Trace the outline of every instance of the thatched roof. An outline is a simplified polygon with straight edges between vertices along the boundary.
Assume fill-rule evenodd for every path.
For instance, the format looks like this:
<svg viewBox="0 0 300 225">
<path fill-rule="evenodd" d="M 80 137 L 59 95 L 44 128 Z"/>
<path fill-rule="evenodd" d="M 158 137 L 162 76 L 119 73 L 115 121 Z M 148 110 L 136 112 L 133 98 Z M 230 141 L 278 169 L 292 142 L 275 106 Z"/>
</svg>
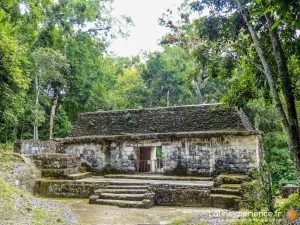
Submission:
<svg viewBox="0 0 300 225">
<path fill-rule="evenodd" d="M 122 110 L 105 111 L 85 113 L 80 114 L 77 120 L 71 135 L 72 137 L 93 136 L 135 135 L 164 134 L 188 133 L 203 132 L 207 133 L 224 132 L 248 132 L 254 130 L 243 112 L 234 107 L 226 108 L 224 106 L 216 104 L 211 105 L 196 105 L 172 107 Z"/>
</svg>

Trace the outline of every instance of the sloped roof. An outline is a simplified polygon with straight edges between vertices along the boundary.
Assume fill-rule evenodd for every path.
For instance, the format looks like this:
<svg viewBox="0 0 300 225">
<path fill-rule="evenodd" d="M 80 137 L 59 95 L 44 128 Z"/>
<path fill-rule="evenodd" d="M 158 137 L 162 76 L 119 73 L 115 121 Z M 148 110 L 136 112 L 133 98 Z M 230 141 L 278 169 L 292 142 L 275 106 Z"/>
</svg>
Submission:
<svg viewBox="0 0 300 225">
<path fill-rule="evenodd" d="M 192 133 L 199 132 L 211 133 L 218 132 L 245 132 L 254 131 L 246 115 L 235 107 L 226 108 L 219 104 L 208 104 L 206 105 L 196 105 L 169 107 L 122 110 L 103 111 L 86 113 L 79 114 L 79 116 L 73 129 L 71 136 L 76 137 L 88 136 L 129 135 L 160 134 Z"/>
</svg>

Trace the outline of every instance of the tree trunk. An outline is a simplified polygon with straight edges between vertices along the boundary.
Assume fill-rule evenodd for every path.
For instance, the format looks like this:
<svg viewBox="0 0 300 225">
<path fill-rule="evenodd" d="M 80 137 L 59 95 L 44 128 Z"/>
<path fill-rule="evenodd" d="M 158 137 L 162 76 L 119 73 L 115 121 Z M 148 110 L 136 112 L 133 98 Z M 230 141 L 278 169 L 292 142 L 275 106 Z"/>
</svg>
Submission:
<svg viewBox="0 0 300 225">
<path fill-rule="evenodd" d="M 274 23 L 274 19 L 268 12 L 265 16 L 268 26 L 269 31 L 269 35 L 271 40 L 276 61 L 278 68 L 279 75 L 281 79 L 281 84 L 282 90 L 286 104 L 287 110 L 287 117 L 289 125 L 289 130 L 290 130 L 287 134 L 287 141 L 291 143 L 289 143 L 290 150 L 294 159 L 298 173 L 297 172 L 299 184 L 300 182 L 300 145 L 299 132 L 298 119 L 293 89 L 288 69 L 287 62 L 279 37 L 277 30 L 278 28 L 272 29 L 272 24 Z"/>
<path fill-rule="evenodd" d="M 295 163 L 298 181 L 300 184 L 300 173 L 299 140 L 299 136 L 297 120 L 297 116 L 295 108 L 293 109 L 294 100 L 290 100 L 292 93 L 292 89 L 288 89 L 288 82 L 287 78 L 289 79 L 288 73 L 283 71 L 288 69 L 284 67 L 284 63 L 285 57 L 279 54 L 281 50 L 281 54 L 284 52 L 279 48 L 278 43 L 274 38 L 272 30 L 272 42 L 273 46 L 277 50 L 274 49 L 278 62 L 278 66 L 282 67 L 279 70 L 280 76 L 284 76 L 283 81 L 282 88 L 283 92 L 289 92 L 289 96 L 285 96 L 285 100 L 288 108 L 288 118 L 284 111 L 283 106 L 276 88 L 273 76 L 268 63 L 265 56 L 256 33 L 253 27 L 249 21 L 249 16 L 247 11 L 242 5 L 240 0 L 236 0 L 237 4 L 242 15 L 246 23 L 250 33 L 256 50 L 258 54 L 262 64 L 274 99 L 276 109 L 283 124 L 287 138 L 287 143 L 292 156 Z"/>
<path fill-rule="evenodd" d="M 57 106 L 58 98 L 58 94 L 55 94 L 54 96 L 53 103 L 51 107 L 50 119 L 49 128 L 49 139 L 52 139 L 53 137 L 53 130 L 54 122 L 55 114 Z"/>
<path fill-rule="evenodd" d="M 169 107 L 169 100 L 170 92 L 168 88 L 167 93 L 167 107 Z"/>
<path fill-rule="evenodd" d="M 195 86 L 195 92 L 198 98 L 198 103 L 200 104 L 204 104 L 205 101 L 203 93 L 201 91 L 201 86 L 203 81 L 204 83 L 204 79 L 203 78 L 199 76 L 197 81 L 193 81 L 193 82 Z"/>
<path fill-rule="evenodd" d="M 35 78 L 35 83 L 36 95 L 35 104 L 34 121 L 34 125 L 33 138 L 34 140 L 38 140 L 39 139 L 38 134 L 38 112 L 39 96 L 39 87 L 38 74 Z"/>
<path fill-rule="evenodd" d="M 261 46 L 256 33 L 253 27 L 249 22 L 249 18 L 248 13 L 244 8 L 242 5 L 240 0 L 236 0 L 237 3 L 239 7 L 239 9 L 246 23 L 250 33 L 256 50 L 258 54 L 264 69 L 271 91 L 272 92 L 275 103 L 276 108 L 279 114 L 281 120 L 285 127 L 288 126 L 288 122 L 285 113 L 277 90 L 276 87 L 271 70 L 267 61 L 264 53 Z"/>
</svg>

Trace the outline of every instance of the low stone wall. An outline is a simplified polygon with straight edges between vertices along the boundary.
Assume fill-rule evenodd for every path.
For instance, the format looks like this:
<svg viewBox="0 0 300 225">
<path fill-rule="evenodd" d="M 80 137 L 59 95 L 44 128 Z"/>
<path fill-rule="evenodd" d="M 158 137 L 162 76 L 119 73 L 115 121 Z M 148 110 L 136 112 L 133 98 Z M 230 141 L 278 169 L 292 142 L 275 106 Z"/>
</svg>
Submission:
<svg viewBox="0 0 300 225">
<path fill-rule="evenodd" d="M 102 188 L 107 184 L 103 183 L 96 183 L 80 182 L 76 181 L 56 180 L 49 180 L 43 179 L 36 182 L 34 190 L 34 193 L 42 196 L 43 197 L 65 198 L 88 198 L 93 194 L 95 190 Z"/>
<path fill-rule="evenodd" d="M 15 142 L 14 149 L 15 153 L 25 154 L 32 155 L 46 153 L 55 153 L 56 151 L 56 142 L 54 141 L 41 141 L 27 140 L 23 140 L 16 143 Z"/>
<path fill-rule="evenodd" d="M 209 207 L 211 202 L 207 200 L 210 198 L 210 192 L 209 188 L 204 188 L 202 187 L 200 188 L 196 186 L 188 186 L 172 185 L 168 185 L 162 184 L 160 185 L 151 185 L 151 191 L 156 194 L 155 195 L 155 205 L 166 206 L 188 206 Z"/>
<path fill-rule="evenodd" d="M 282 196 L 283 198 L 287 198 L 291 195 L 298 192 L 298 188 L 299 189 L 297 185 L 289 184 L 282 187 Z"/>
<path fill-rule="evenodd" d="M 213 207 L 229 209 L 239 209 L 239 201 L 236 201 L 234 196 L 230 197 L 231 196 L 225 197 L 221 196 L 215 197 L 211 195 L 210 188 L 201 186 L 194 185 L 158 184 L 150 184 L 150 190 L 154 195 L 154 204 L 158 206 L 170 206 L 193 207 Z M 59 180 L 46 180 L 44 179 L 37 182 L 35 188 L 35 193 L 43 197 L 66 198 L 88 198 L 93 195 L 95 190 L 100 189 L 105 189 L 109 182 L 96 183 L 88 182 L 73 181 Z"/>
<path fill-rule="evenodd" d="M 208 201 L 210 192 L 209 188 L 193 186 L 175 185 L 154 184 L 150 186 L 152 192 L 155 193 L 155 204 L 158 205 L 186 206 L 200 206 L 207 207 L 210 205 L 210 201 Z M 61 180 L 49 180 L 43 179 L 36 182 L 35 193 L 44 197 L 65 198 L 88 198 L 93 195 L 95 190 L 103 188 L 109 184 L 109 182 L 96 183 L 88 182 L 73 181 Z"/>
</svg>

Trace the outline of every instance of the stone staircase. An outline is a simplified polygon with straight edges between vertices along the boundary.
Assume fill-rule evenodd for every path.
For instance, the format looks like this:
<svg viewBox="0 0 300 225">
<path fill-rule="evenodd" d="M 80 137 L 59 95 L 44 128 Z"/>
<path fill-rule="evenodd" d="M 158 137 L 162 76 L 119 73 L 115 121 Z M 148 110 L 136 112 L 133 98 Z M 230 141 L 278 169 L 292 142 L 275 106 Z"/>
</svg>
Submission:
<svg viewBox="0 0 300 225">
<path fill-rule="evenodd" d="M 113 205 L 125 208 L 151 208 L 154 204 L 154 194 L 150 191 L 149 184 L 141 183 L 130 183 L 111 183 L 103 188 L 104 189 L 99 189 L 94 192 L 94 195 L 90 196 L 89 201 L 90 204 Z"/>
<path fill-rule="evenodd" d="M 213 206 L 217 206 L 221 208 L 231 209 L 238 210 L 240 207 L 240 202 L 242 195 L 242 184 L 245 180 L 246 181 L 250 179 L 245 175 L 241 174 L 220 174 L 214 181 L 214 188 L 211 189 L 211 195 L 210 193 L 211 202 Z"/>
<path fill-rule="evenodd" d="M 76 180 L 78 179 L 82 179 L 91 175 L 90 174 L 89 172 L 81 172 L 80 169 L 80 157 L 74 156 L 74 155 L 58 153 L 49 153 L 47 154 L 43 154 L 33 155 L 32 158 L 36 165 L 41 171 L 41 174 L 43 178 L 68 179 Z"/>
</svg>

